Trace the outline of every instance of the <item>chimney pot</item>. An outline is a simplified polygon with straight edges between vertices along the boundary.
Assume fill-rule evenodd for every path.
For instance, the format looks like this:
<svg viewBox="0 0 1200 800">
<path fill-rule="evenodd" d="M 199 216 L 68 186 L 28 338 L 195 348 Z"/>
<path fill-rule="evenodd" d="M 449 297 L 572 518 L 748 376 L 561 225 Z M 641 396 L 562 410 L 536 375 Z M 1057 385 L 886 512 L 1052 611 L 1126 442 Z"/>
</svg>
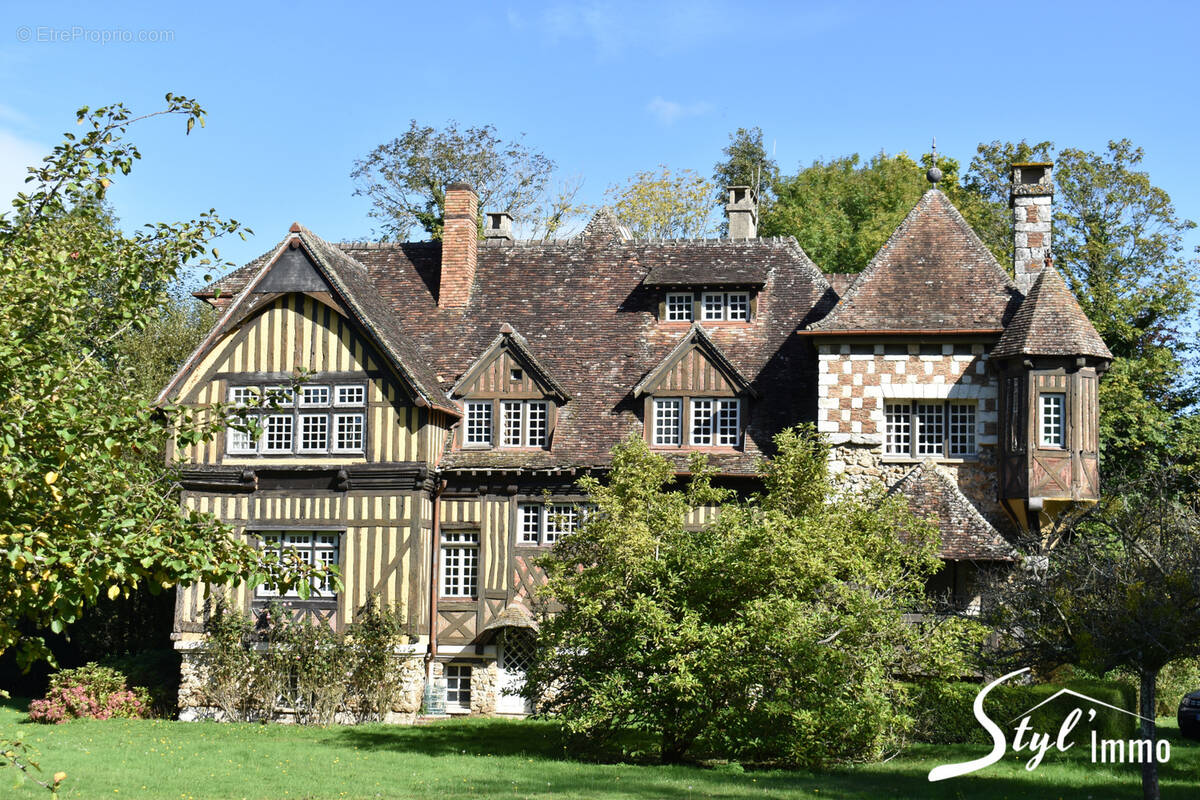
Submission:
<svg viewBox="0 0 1200 800">
<path fill-rule="evenodd" d="M 478 241 L 478 198 L 471 184 L 455 181 L 446 186 L 438 303 L 442 308 L 464 308 L 468 303 L 477 265 Z"/>
<path fill-rule="evenodd" d="M 757 238 L 757 224 L 758 202 L 753 188 L 747 185 L 735 185 L 727 187 L 728 195 L 728 202 L 725 208 L 727 215 L 729 238 L 733 240 Z"/>
<path fill-rule="evenodd" d="M 486 215 L 485 236 L 487 240 L 513 241 L 512 227 L 513 221 L 512 215 L 507 212 L 489 212 Z"/>
</svg>

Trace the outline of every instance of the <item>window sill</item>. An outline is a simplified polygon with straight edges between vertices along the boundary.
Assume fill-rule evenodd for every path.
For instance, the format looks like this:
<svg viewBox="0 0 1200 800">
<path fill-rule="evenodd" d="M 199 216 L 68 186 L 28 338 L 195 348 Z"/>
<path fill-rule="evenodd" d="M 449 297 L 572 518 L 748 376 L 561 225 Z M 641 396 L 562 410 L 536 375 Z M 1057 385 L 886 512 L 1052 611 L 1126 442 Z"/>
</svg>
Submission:
<svg viewBox="0 0 1200 800">
<path fill-rule="evenodd" d="M 956 457 L 950 458 L 930 455 L 918 457 L 889 455 L 886 455 L 881 458 L 881 463 L 894 464 L 916 464 L 928 460 L 933 460 L 940 464 L 955 464 L 978 463 L 980 460 L 979 455 L 967 457 Z"/>
</svg>

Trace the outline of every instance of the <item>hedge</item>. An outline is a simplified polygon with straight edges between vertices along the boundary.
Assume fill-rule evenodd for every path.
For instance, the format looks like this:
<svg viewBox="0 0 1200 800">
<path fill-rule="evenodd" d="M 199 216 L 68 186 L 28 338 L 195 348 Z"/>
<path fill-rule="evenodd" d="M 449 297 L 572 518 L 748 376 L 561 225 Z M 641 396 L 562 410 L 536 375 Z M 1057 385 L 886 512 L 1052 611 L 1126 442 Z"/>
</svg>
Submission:
<svg viewBox="0 0 1200 800">
<path fill-rule="evenodd" d="M 976 695 L 985 684 L 937 682 L 925 682 L 909 686 L 916 723 L 911 734 L 913 741 L 937 744 L 990 743 L 992 739 L 975 718 L 972 708 Z M 990 691 L 983 706 L 987 715 L 1011 736 L 1026 710 L 1043 702 L 1062 689 L 1070 689 L 1108 704 L 1132 711 L 1136 710 L 1136 690 L 1130 685 L 1117 681 L 1074 680 L 1059 684 L 1001 685 Z M 1101 739 L 1128 739 L 1135 735 L 1137 720 L 1132 716 L 1098 706 L 1095 720 L 1088 722 L 1088 703 L 1075 697 L 1065 694 L 1031 714 L 1030 730 L 1057 736 L 1062 722 L 1073 708 L 1081 708 L 1085 714 L 1072 732 L 1069 741 L 1087 745 L 1090 741 L 1090 733 L 1094 728 Z"/>
</svg>

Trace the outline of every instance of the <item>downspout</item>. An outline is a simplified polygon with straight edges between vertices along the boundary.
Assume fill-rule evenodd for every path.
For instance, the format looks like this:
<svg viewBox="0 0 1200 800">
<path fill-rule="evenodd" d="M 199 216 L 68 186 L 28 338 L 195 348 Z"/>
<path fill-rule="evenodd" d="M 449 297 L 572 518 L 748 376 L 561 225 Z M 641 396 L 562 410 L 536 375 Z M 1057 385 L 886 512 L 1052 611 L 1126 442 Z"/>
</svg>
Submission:
<svg viewBox="0 0 1200 800">
<path fill-rule="evenodd" d="M 433 678 L 433 666 L 437 653 L 437 601 L 439 592 L 440 514 L 440 497 L 446 485 L 447 481 L 437 478 L 432 498 L 433 503 L 431 535 L 430 562 L 429 634 L 426 657 L 426 684 L 431 687 Z"/>
</svg>

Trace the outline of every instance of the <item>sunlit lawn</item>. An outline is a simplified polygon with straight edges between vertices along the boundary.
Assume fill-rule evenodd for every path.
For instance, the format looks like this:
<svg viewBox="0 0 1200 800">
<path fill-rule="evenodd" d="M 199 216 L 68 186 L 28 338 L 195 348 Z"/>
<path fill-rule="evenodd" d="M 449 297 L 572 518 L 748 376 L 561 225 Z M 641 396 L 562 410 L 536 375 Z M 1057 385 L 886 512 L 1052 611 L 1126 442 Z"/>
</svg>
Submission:
<svg viewBox="0 0 1200 800">
<path fill-rule="evenodd" d="M 976 774 L 936 784 L 927 783 L 926 772 L 936 764 L 974 759 L 988 750 L 986 746 L 916 746 L 890 762 L 840 769 L 829 774 L 583 763 L 564 758 L 554 724 L 482 719 L 447 722 L 418 727 L 370 726 L 332 728 L 155 721 L 78 721 L 53 727 L 30 724 L 16 703 L 0 707 L 0 739 L 18 734 L 40 750 L 44 772 L 67 771 L 62 798 L 428 798 L 682 798 L 965 798 L 970 800 L 1064 798 L 1136 798 L 1142 796 L 1136 767 L 1112 768 L 1085 763 L 1088 753 L 1078 746 L 1067 757 L 1051 752 L 1043 765 L 1031 774 L 1013 757 Z M 1163 732 L 1172 742 L 1172 761 L 1162 769 L 1164 798 L 1200 797 L 1200 748 L 1179 738 L 1173 722 L 1165 719 Z M 13 790 L 10 775 L 1 775 L 0 797 L 33 798 L 47 794 L 30 783 Z"/>
</svg>

